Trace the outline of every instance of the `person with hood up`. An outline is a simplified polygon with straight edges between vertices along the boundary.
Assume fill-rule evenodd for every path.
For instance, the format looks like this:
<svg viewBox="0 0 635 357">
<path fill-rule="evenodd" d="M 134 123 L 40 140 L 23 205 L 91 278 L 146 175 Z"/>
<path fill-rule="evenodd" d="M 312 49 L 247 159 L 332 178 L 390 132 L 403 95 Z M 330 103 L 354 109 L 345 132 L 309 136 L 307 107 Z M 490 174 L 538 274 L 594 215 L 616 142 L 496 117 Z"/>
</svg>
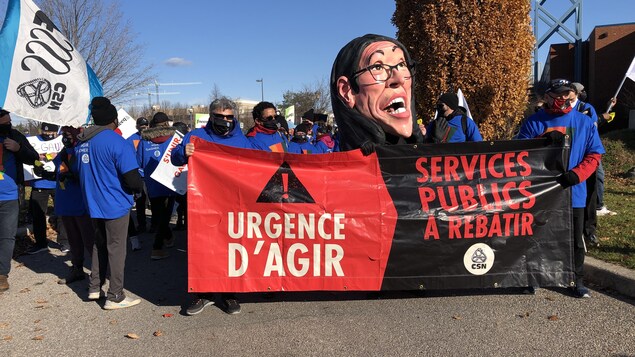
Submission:
<svg viewBox="0 0 635 357">
<path fill-rule="evenodd" d="M 311 129 L 310 124 L 303 123 L 295 126 L 294 134 L 288 146 L 288 153 L 309 154 L 313 154 L 317 153 L 317 148 L 309 141 L 308 133 Z"/>
<path fill-rule="evenodd" d="M 453 93 L 444 93 L 438 99 L 436 107 L 438 117 L 430 123 L 426 129 L 426 141 L 437 143 L 470 142 L 483 141 L 482 137 L 476 124 L 472 119 L 468 117 L 463 108 L 459 107 L 459 100 L 457 95 Z M 445 120 L 448 124 L 448 130 L 443 133 L 436 133 L 436 120 Z M 440 135 L 443 135 L 443 140 L 434 139 Z"/>
<path fill-rule="evenodd" d="M 335 151 L 335 142 L 330 132 L 330 127 L 325 124 L 327 123 L 320 122 L 317 128 L 316 144 L 315 145 L 317 153 L 330 153 Z"/>
<path fill-rule="evenodd" d="M 252 116 L 255 123 L 254 127 L 250 128 L 246 135 L 249 140 L 252 144 L 253 148 L 260 150 L 274 152 L 287 152 L 288 150 L 287 144 L 288 142 L 284 135 L 279 132 L 279 124 L 276 118 L 276 108 L 272 103 L 263 101 L 257 104 L 252 111 Z"/>
<path fill-rule="evenodd" d="M 106 97 L 94 97 L 91 102 L 90 109 L 95 126 L 88 127 L 77 137 L 79 141 L 75 148 L 76 164 L 74 171 L 78 173 L 84 201 L 92 221 L 95 232 L 88 300 L 97 300 L 104 296 L 101 289 L 105 282 L 107 273 L 109 271 L 109 288 L 107 294 L 107 300 L 103 308 L 109 310 L 131 307 L 140 303 L 140 299 L 131 299 L 124 294 L 124 275 L 127 244 L 126 243 L 130 211 L 133 204 L 133 193 L 141 192 L 143 185 L 139 172 L 133 145 L 114 131 L 118 125 L 117 110 Z"/>
<path fill-rule="evenodd" d="M 368 34 L 352 40 L 339 51 L 332 68 L 330 79 L 330 86 L 332 106 L 340 137 L 340 149 L 344 151 L 360 149 L 365 156 L 374 152 L 377 145 L 387 145 L 423 143 L 424 138 L 416 123 L 415 101 L 412 89 L 415 71 L 415 65 L 403 44 L 392 38 L 380 35 Z"/>
<path fill-rule="evenodd" d="M 169 248 L 174 246 L 174 239 L 169 225 L 174 202 L 175 193 L 164 185 L 150 177 L 159 164 L 163 155 L 167 149 L 176 129 L 169 126 L 169 117 L 163 112 L 157 112 L 153 117 L 150 123 L 150 128 L 145 130 L 141 134 L 141 140 L 136 152 L 137 161 L 144 173 L 144 180 L 150 204 L 153 217 L 157 225 L 151 256 L 151 259 L 156 260 L 167 258 L 169 254 L 164 248 Z"/>
<path fill-rule="evenodd" d="M 240 148 L 253 149 L 251 143 L 242 132 L 235 116 L 236 106 L 234 102 L 226 98 L 221 98 L 213 101 L 209 107 L 210 119 L 205 127 L 196 129 L 186 134 L 181 143 L 173 149 L 171 158 L 173 166 L 181 166 L 187 164 L 188 158 L 195 154 L 195 146 L 191 141 L 193 136 L 207 141 L 218 144 Z M 209 293 L 199 293 L 196 298 L 191 301 L 185 312 L 189 315 L 196 315 L 203 311 L 205 307 L 214 304 L 213 294 Z M 241 309 L 239 302 L 235 295 L 226 293 L 220 296 L 225 312 L 229 314 L 236 314 L 240 313 Z"/>
</svg>

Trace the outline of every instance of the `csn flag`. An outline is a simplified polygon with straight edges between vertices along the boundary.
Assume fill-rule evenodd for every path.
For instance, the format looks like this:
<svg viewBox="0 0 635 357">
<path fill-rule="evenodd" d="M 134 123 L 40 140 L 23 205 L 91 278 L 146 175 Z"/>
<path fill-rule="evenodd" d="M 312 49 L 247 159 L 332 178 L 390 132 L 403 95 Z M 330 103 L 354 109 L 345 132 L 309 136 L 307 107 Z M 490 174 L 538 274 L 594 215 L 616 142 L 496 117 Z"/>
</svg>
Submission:
<svg viewBox="0 0 635 357">
<path fill-rule="evenodd" d="M 93 97 L 102 95 L 102 87 L 94 72 L 76 49 L 41 10 L 30 0 L 9 0 L 4 23 L 0 32 L 0 106 L 25 118 L 63 125 L 79 126 L 87 122 L 90 115 L 88 107 Z"/>
</svg>

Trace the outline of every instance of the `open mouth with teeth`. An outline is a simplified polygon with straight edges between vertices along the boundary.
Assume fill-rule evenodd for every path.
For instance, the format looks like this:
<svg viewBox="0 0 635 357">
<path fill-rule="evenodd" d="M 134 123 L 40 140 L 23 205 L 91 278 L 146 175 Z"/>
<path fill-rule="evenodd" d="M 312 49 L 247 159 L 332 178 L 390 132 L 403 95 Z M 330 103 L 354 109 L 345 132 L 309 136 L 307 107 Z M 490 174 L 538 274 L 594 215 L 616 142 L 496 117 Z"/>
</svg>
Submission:
<svg viewBox="0 0 635 357">
<path fill-rule="evenodd" d="M 398 114 L 406 112 L 406 107 L 405 102 L 403 98 L 394 98 L 383 110 L 389 114 Z"/>
</svg>

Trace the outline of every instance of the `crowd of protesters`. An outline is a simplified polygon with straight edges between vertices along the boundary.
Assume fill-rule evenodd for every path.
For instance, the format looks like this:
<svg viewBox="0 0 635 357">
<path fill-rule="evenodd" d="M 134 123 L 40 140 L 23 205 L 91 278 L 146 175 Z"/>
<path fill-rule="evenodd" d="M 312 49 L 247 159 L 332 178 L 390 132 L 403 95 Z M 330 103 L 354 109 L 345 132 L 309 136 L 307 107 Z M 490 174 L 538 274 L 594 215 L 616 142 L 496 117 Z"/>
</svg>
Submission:
<svg viewBox="0 0 635 357">
<path fill-rule="evenodd" d="M 145 231 L 155 234 L 150 259 L 157 260 L 168 258 L 174 239 L 170 222 L 176 204 L 177 218 L 175 229 L 186 228 L 187 198 L 172 191 L 151 177 L 176 130 L 184 135 L 182 142 L 171 151 L 172 165 L 183 166 L 196 151 L 192 138 L 239 148 L 302 154 L 321 154 L 360 149 L 364 155 L 372 154 L 377 146 L 414 143 L 451 143 L 482 140 L 477 124 L 460 105 L 455 93 L 441 93 L 437 99 L 436 118 L 426 126 L 416 121 L 414 97 L 412 90 L 415 68 L 406 48 L 394 38 L 368 34 L 350 41 L 339 53 L 333 65 L 330 82 L 332 105 L 336 126 L 327 125 L 326 117 L 311 110 L 303 114 L 301 123 L 291 129 L 272 103 L 263 101 L 252 108 L 254 126 L 243 134 L 236 116 L 237 110 L 234 102 L 225 98 L 214 100 L 209 107 L 209 120 L 205 126 L 191 130 L 185 123 L 173 123 L 167 114 L 158 111 L 151 119 L 139 118 L 136 123 L 138 131 L 126 140 L 114 131 L 118 125 L 117 111 L 107 98 L 97 97 L 91 101 L 91 113 L 94 125 L 82 129 L 43 123 L 37 140 L 51 141 L 61 134 L 63 147 L 51 155 L 37 153 L 24 135 L 12 128 L 9 112 L 0 110 L 0 140 L 3 144 L 0 171 L 0 292 L 9 289 L 8 279 L 18 220 L 18 186 L 24 184 L 23 165 L 34 165 L 33 173 L 39 177 L 28 182 L 31 187 L 30 207 L 35 243 L 26 253 L 38 254 L 49 250 L 46 232 L 46 219 L 49 196 L 54 200 L 54 216 L 58 218 L 59 241 L 69 242 L 58 246 L 62 252 L 70 250 L 72 265 L 68 276 L 59 283 L 67 284 L 86 279 L 84 267 L 86 253 L 91 257 L 88 300 L 106 299 L 104 309 L 120 309 L 140 304 L 140 300 L 127 297 L 124 292 L 124 272 L 128 240 L 133 251 L 141 249 L 138 235 Z M 564 188 L 572 187 L 575 281 L 572 293 L 577 297 L 589 297 L 590 293 L 583 283 L 584 271 L 585 239 L 596 245 L 594 214 L 606 209 L 601 201 L 597 207 L 595 197 L 603 197 L 603 171 L 600 179 L 601 156 L 604 152 L 597 130 L 598 117 L 592 106 L 582 101 L 583 86 L 563 79 L 551 81 L 543 99 L 543 107 L 524 121 L 516 139 L 526 139 L 539 137 L 562 128 L 575 129 L 568 170 L 557 179 Z M 190 315 L 198 314 L 216 301 L 213 292 L 194 295 L 185 312 Z M 241 307 L 235 294 L 223 293 L 218 296 L 224 310 L 230 314 L 240 313 Z M 151 223 L 147 230 L 145 209 L 149 200 Z M 136 205 L 136 224 L 130 211 Z M 107 293 L 102 290 L 107 278 L 109 282 Z"/>
</svg>

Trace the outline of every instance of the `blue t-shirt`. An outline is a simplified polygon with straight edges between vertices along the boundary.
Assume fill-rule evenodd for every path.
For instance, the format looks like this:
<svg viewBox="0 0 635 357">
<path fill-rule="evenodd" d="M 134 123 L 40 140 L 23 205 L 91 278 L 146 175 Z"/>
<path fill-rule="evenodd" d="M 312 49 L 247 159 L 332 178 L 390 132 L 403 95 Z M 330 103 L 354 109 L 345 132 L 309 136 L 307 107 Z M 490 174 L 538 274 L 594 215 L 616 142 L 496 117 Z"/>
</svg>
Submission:
<svg viewBox="0 0 635 357">
<path fill-rule="evenodd" d="M 135 151 L 139 150 L 138 149 L 138 147 L 142 139 L 141 140 L 141 136 L 139 132 L 136 132 L 126 139 L 128 141 L 133 144 Z M 139 172 L 141 177 L 143 178 L 144 176 L 144 172 L 142 167 L 140 165 Z"/>
<path fill-rule="evenodd" d="M 584 102 L 578 100 L 574 105 L 574 108 L 580 112 L 581 112 L 589 117 L 597 127 L 598 117 L 595 109 L 591 104 Z"/>
<path fill-rule="evenodd" d="M 0 136 L 0 201 L 10 201 L 18 199 L 18 188 L 15 180 L 17 179 L 16 162 L 16 158 L 14 153 L 6 149 L 2 144 L 5 138 L 4 136 Z"/>
<path fill-rule="evenodd" d="M 54 206 L 55 214 L 59 216 L 83 216 L 88 214 L 83 200 L 82 191 L 77 177 L 73 178 L 67 178 L 60 182 L 60 175 L 71 170 L 75 165 L 76 158 L 74 154 L 74 148 L 65 148 L 53 159 L 56 169 L 56 176 L 57 180 L 56 184 Z M 64 162 L 63 157 L 68 155 L 68 159 Z"/>
<path fill-rule="evenodd" d="M 128 214 L 133 204 L 133 196 L 122 187 L 122 175 L 138 168 L 133 145 L 112 130 L 104 130 L 85 142 L 80 142 L 75 149 L 77 160 L 76 160 L 85 203 L 87 207 L 91 218 L 116 219 Z"/>
<path fill-rule="evenodd" d="M 146 140 L 141 140 L 137 148 L 136 158 L 139 165 L 145 173 L 144 180 L 149 198 L 172 196 L 176 193 L 152 178 L 151 177 L 152 174 L 157 167 L 163 155 L 169 146 L 170 140 L 167 140 L 162 143 L 156 143 Z"/>
<path fill-rule="evenodd" d="M 301 143 L 296 142 L 294 141 L 290 141 L 288 145 L 288 152 L 290 153 L 307 154 L 313 154 L 320 153 L 322 152 L 318 152 L 318 150 L 315 145 L 308 141 Z"/>
<path fill-rule="evenodd" d="M 231 132 L 224 136 L 221 136 L 215 133 L 211 128 L 211 120 L 206 127 L 196 129 L 186 134 L 180 144 L 172 150 L 171 159 L 174 166 L 181 166 L 187 164 L 187 158 L 185 155 L 185 145 L 191 142 L 192 137 L 198 137 L 209 142 L 233 147 L 242 148 L 253 149 L 251 142 L 247 139 L 240 129 L 239 125 L 236 119 L 234 119 L 234 128 Z"/>
<path fill-rule="evenodd" d="M 527 139 L 536 138 L 550 131 L 556 130 L 571 137 L 570 159 L 569 157 L 568 171 L 579 165 L 587 154 L 604 154 L 605 151 L 599 137 L 597 128 L 591 120 L 585 115 L 575 110 L 563 115 L 548 114 L 545 110 L 541 110 L 528 118 L 521 126 L 517 139 Z M 586 183 L 582 182 L 572 187 L 572 208 L 584 208 L 586 205 Z"/>
</svg>

